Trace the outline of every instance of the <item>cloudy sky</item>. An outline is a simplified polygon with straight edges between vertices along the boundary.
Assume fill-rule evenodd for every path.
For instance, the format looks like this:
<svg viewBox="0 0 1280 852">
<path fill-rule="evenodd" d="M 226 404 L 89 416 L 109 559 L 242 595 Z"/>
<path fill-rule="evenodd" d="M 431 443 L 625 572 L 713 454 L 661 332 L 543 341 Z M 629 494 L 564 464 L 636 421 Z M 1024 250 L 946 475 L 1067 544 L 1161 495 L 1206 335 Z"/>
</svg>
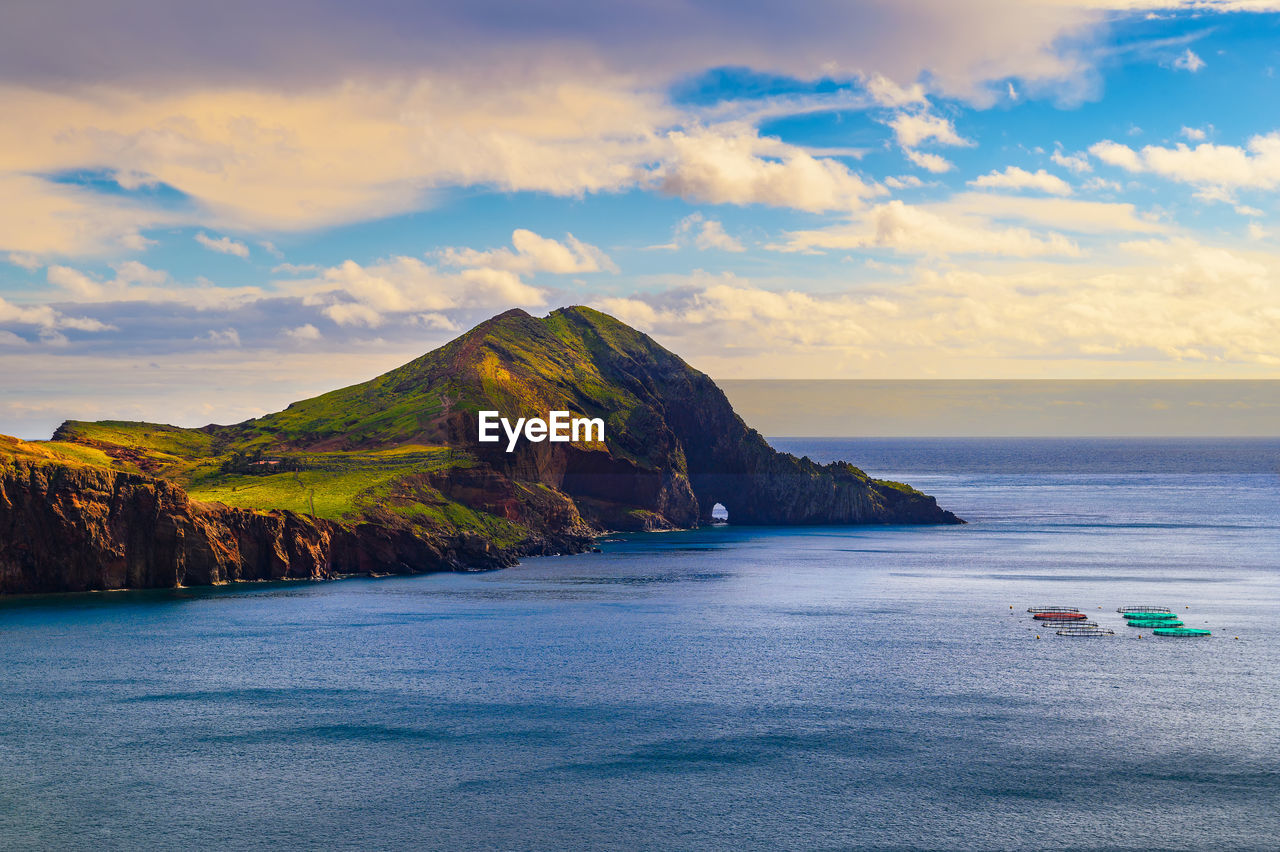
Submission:
<svg viewBox="0 0 1280 852">
<path fill-rule="evenodd" d="M 539 314 L 562 304 L 589 303 L 645 330 L 717 379 L 1280 378 L 1280 0 L 828 0 L 599 3 L 595 0 L 477 0 L 451 8 L 391 0 L 192 3 L 167 0 L 16 0 L 0 14 L 0 431 L 40 438 L 65 417 L 152 419 L 189 425 L 236 421 L 383 371 L 436 346 L 484 317 L 517 305 Z"/>
</svg>

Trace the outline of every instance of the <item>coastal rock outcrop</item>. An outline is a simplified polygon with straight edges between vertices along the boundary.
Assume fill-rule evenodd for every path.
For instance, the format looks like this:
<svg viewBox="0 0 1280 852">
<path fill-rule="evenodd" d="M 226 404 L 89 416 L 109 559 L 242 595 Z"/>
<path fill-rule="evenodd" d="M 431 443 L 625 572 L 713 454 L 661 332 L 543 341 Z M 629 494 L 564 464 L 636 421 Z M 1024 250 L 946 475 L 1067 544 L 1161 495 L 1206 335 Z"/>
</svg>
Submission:
<svg viewBox="0 0 1280 852">
<path fill-rule="evenodd" d="M 408 574 L 447 570 L 474 570 L 510 566 L 521 556 L 544 552 L 578 552 L 591 544 L 587 535 L 569 535 L 555 541 L 535 538 L 522 547 L 499 548 L 477 533 L 464 532 L 451 536 L 428 536 L 405 525 L 364 523 L 350 525 L 278 510 L 264 513 L 193 501 L 179 485 L 143 475 L 49 461 L 17 459 L 0 462 L 0 594 L 105 590 L 131 588 L 167 588 L 262 580 L 320 580 L 355 574 Z"/>
<path fill-rule="evenodd" d="M 474 442 L 479 423 L 466 412 L 450 430 L 469 450 L 512 478 L 537 480 L 572 497 L 587 520 L 610 529 L 681 529 L 710 521 L 714 504 L 724 505 L 732 523 L 766 525 L 863 524 L 945 524 L 962 522 L 952 513 L 938 507 L 935 499 L 903 484 L 872 479 L 853 465 L 841 462 L 823 465 L 774 450 L 758 432 L 745 425 L 715 382 L 648 337 L 610 317 L 587 308 L 565 308 L 543 321 L 518 310 L 496 317 L 486 335 L 528 341 L 544 350 L 577 349 L 623 404 L 610 410 L 575 387 L 540 388 L 541 406 L 558 406 L 607 418 L 607 451 L 584 451 L 569 444 L 521 443 L 512 454 Z M 530 360 L 515 350 L 507 350 L 513 362 Z"/>
<path fill-rule="evenodd" d="M 570 307 L 539 319 L 517 309 L 494 317 L 440 348 L 373 380 L 292 404 L 282 411 L 242 423 L 190 429 L 152 423 L 67 421 L 48 443 L 0 438 L 0 593 L 184 586 L 249 580 L 324 579 L 344 575 L 479 569 L 510 565 L 522 555 L 581 552 L 603 531 L 690 528 L 710 521 L 713 505 L 722 503 L 734 524 L 946 524 L 963 522 L 910 485 L 873 479 L 849 463 L 822 464 L 776 451 L 738 416 L 716 383 L 644 334 L 589 307 Z M 481 411 L 516 420 L 563 412 L 604 424 L 603 433 L 565 441 L 480 442 Z"/>
</svg>

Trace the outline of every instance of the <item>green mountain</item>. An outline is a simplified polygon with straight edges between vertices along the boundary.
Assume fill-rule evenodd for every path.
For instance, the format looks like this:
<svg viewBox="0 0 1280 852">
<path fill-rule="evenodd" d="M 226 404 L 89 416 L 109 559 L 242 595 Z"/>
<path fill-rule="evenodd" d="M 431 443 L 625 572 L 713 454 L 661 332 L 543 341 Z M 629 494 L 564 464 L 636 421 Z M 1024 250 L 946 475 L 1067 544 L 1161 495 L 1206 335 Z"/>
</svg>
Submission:
<svg viewBox="0 0 1280 852">
<path fill-rule="evenodd" d="M 76 478 L 126 477 L 130 488 L 152 485 L 185 505 L 194 529 L 204 522 L 213 562 L 193 574 L 152 559 L 141 576 L 87 578 L 79 586 L 157 585 L 277 576 L 327 575 L 506 565 L 521 555 L 582 550 L 602 531 L 682 528 L 708 522 L 715 502 L 727 507 L 731 522 L 754 524 L 958 523 L 931 498 L 903 484 L 873 480 L 848 463 L 822 465 L 775 451 L 737 416 L 715 383 L 643 334 L 589 307 L 570 307 L 538 319 L 516 309 L 492 318 L 444 346 L 376 379 L 293 404 L 281 412 L 233 425 L 190 429 L 149 423 L 67 421 L 48 442 L 0 444 L 0 592 L 32 588 L 4 524 L 33 522 L 43 506 L 92 505 Z M 498 411 L 510 421 L 560 411 L 604 421 L 604 441 L 550 442 L 482 443 L 478 439 L 480 411 Z M 234 529 L 261 527 L 273 518 L 293 539 L 264 543 Z M 85 547 L 119 551 L 121 532 L 103 526 Z M 243 550 L 282 552 L 267 568 L 247 570 Z M 87 522 L 64 513 L 40 522 L 51 527 Z M 35 485 L 31 471 L 61 471 Z M 129 515 L 107 499 L 100 511 Z M 290 549 L 309 554 L 296 566 Z M 92 558 L 82 568 L 92 576 Z"/>
</svg>

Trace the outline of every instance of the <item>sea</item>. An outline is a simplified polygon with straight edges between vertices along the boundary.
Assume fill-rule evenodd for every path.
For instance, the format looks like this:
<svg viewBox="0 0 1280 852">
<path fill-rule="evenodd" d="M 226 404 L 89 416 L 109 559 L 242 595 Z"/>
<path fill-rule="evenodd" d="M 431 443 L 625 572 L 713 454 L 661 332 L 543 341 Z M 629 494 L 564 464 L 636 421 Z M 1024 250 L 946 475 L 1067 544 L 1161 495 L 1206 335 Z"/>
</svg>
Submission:
<svg viewBox="0 0 1280 852">
<path fill-rule="evenodd" d="M 686 532 L 607 536 L 599 553 L 530 559 L 507 571 L 19 598 L 0 601 L 0 849 L 15 849 L 882 850 L 1118 849 L 1269 850 L 1280 848 L 1280 439 L 772 439 L 775 447 L 820 460 L 849 459 L 876 476 L 909 481 L 967 520 L 966 526 L 761 528 L 722 525 Z M 1118 606 L 1164 605 L 1210 638 L 1163 638 L 1124 625 Z M 1069 637 L 1032 623 L 1028 607 L 1076 606 L 1114 636 Z"/>
</svg>

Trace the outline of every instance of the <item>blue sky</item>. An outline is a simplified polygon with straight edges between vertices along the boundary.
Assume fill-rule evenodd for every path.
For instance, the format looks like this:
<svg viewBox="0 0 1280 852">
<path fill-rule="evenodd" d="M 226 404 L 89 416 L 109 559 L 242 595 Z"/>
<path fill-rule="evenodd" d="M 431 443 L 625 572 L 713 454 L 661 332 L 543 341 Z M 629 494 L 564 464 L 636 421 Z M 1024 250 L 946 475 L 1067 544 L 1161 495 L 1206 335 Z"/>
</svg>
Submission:
<svg viewBox="0 0 1280 852">
<path fill-rule="evenodd" d="M 194 425 L 239 420 L 392 367 L 513 305 L 539 314 L 563 304 L 592 304 L 642 328 L 716 378 L 1280 378 L 1279 119 L 1280 17 L 1263 2 L 872 2 L 636 4 L 613 8 L 583 2 L 470 4 L 466 9 L 376 1 L 357 9 L 293 0 L 262 10 L 249 3 L 176 4 L 147 0 L 93 4 L 68 0 L 9 9 L 0 38 L 0 190 L 0 371 L 0 431 L 38 437 L 64 418 L 137 417 Z"/>
</svg>

